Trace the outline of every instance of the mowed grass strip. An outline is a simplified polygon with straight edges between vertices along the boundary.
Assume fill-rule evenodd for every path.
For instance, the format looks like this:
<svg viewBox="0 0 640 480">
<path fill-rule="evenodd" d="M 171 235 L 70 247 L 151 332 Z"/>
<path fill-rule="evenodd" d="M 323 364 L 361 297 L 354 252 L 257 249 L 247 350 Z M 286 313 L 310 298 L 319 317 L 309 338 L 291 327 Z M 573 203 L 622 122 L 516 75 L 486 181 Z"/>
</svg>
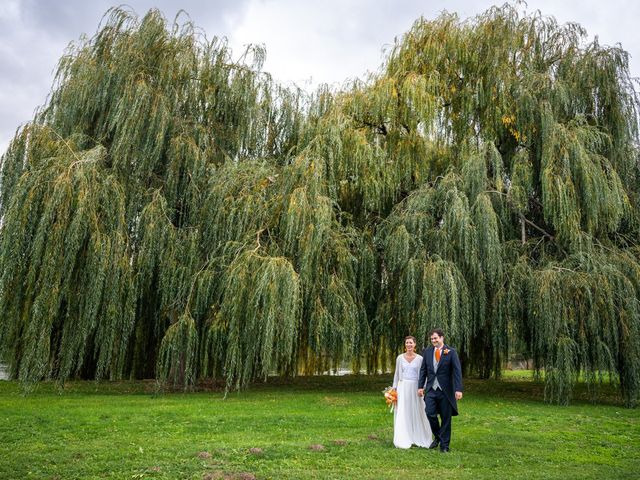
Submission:
<svg viewBox="0 0 640 480">
<path fill-rule="evenodd" d="M 543 385 L 518 372 L 500 381 L 468 379 L 460 416 L 453 419 L 452 451 L 446 455 L 422 449 L 401 450 L 393 448 L 393 418 L 384 405 L 380 390 L 391 382 L 390 376 L 301 377 L 290 381 L 275 379 L 240 393 L 230 393 L 225 400 L 222 392 L 215 389 L 193 393 L 168 393 L 157 395 L 152 382 L 123 382 L 115 383 L 71 382 L 61 392 L 52 384 L 44 384 L 25 397 L 16 382 L 0 382 L 0 479 L 46 478 L 51 479 L 127 478 L 260 479 L 411 479 L 435 477 L 459 479 L 484 478 L 638 478 L 640 467 L 640 416 L 637 409 L 626 409 L 619 404 L 613 389 L 602 386 L 604 403 L 588 403 L 586 387 L 578 388 L 575 402 L 569 407 L 550 406 L 542 401 Z"/>
</svg>

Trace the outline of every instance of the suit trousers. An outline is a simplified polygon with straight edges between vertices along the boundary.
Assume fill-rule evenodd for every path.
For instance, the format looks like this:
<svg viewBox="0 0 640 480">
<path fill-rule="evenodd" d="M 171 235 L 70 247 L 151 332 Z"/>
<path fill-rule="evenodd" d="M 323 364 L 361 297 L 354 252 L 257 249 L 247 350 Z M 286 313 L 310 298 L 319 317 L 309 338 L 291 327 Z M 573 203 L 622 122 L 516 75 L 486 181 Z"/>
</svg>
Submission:
<svg viewBox="0 0 640 480">
<path fill-rule="evenodd" d="M 451 404 L 445 394 L 441 389 L 435 390 L 431 388 L 427 391 L 425 395 L 426 413 L 436 442 L 440 443 L 440 448 L 448 448 L 451 436 L 451 427 L 452 409 Z M 440 415 L 440 423 L 437 416 Z"/>
</svg>

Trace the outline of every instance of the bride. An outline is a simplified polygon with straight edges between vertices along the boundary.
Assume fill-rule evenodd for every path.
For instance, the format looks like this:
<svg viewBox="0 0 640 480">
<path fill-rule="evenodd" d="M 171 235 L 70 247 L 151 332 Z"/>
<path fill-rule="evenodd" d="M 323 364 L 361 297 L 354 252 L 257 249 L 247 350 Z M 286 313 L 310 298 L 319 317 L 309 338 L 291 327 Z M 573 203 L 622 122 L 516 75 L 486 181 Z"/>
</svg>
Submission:
<svg viewBox="0 0 640 480">
<path fill-rule="evenodd" d="M 405 341 L 406 353 L 397 356 L 393 385 L 397 392 L 397 403 L 394 413 L 394 445 L 398 448 L 409 448 L 413 445 L 428 448 L 432 442 L 432 434 L 426 414 L 424 401 L 418 394 L 418 380 L 421 364 L 423 360 L 422 356 L 415 353 L 416 339 L 412 336 L 406 336 Z"/>
</svg>

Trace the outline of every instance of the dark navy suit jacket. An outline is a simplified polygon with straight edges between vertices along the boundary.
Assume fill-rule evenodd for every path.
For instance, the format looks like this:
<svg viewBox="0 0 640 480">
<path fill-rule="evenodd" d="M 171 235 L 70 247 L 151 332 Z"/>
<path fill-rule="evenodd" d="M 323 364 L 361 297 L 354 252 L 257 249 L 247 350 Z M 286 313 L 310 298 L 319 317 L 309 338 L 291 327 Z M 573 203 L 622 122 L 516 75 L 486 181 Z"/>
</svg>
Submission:
<svg viewBox="0 0 640 480">
<path fill-rule="evenodd" d="M 434 351 L 434 346 L 426 347 L 422 352 L 423 361 L 421 366 L 419 379 L 418 388 L 425 388 L 425 395 L 432 388 L 436 377 L 441 388 L 452 406 L 453 416 L 458 415 L 457 402 L 454 395 L 456 391 L 463 392 L 462 374 L 460 361 L 456 351 L 445 344 L 442 349 L 440 361 L 436 372 L 433 365 Z M 443 352 L 448 349 L 447 355 Z"/>
</svg>

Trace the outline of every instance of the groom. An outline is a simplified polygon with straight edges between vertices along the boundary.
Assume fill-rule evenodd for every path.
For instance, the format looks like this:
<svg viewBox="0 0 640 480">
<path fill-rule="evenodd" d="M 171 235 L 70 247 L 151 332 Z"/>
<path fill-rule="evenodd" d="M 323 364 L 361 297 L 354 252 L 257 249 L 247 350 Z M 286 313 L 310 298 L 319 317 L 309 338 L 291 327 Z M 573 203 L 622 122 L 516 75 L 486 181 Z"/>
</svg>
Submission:
<svg viewBox="0 0 640 480">
<path fill-rule="evenodd" d="M 461 366 L 457 353 L 454 349 L 444 344 L 444 332 L 440 329 L 433 329 L 430 334 L 432 346 L 424 349 L 422 353 L 423 361 L 420 370 L 418 396 L 425 396 L 426 412 L 434 436 L 434 440 L 429 448 L 434 449 L 440 446 L 440 451 L 444 453 L 448 452 L 451 434 L 451 416 L 458 416 L 457 401 L 462 399 L 463 393 Z M 437 418 L 440 414 L 440 424 Z"/>
</svg>

